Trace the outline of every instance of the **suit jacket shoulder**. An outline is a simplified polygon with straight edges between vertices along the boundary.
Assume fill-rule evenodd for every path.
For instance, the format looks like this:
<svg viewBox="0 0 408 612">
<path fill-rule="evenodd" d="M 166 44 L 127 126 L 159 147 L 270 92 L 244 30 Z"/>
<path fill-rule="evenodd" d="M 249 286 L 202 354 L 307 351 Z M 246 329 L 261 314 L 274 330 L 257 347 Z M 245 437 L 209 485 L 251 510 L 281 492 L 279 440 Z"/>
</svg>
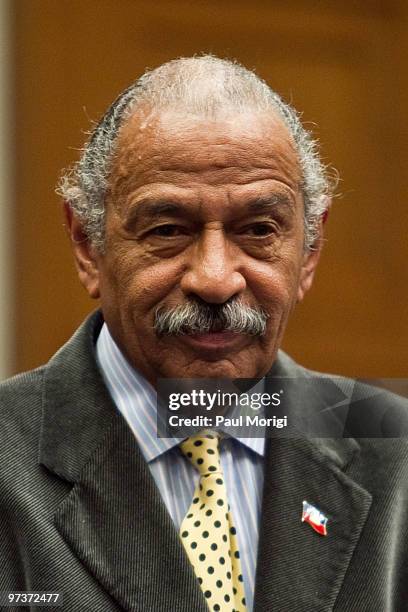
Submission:
<svg viewBox="0 0 408 612">
<path fill-rule="evenodd" d="M 41 591 L 63 593 L 63 609 L 69 612 L 111 612 L 115 611 L 154 612 L 167 609 L 177 612 L 208 612 L 205 601 L 178 535 L 130 429 L 112 402 L 96 363 L 94 344 L 102 322 L 100 314 L 96 313 L 86 321 L 67 344 L 43 368 L 17 376 L 0 385 L 0 585 L 0 591 Z"/>
</svg>

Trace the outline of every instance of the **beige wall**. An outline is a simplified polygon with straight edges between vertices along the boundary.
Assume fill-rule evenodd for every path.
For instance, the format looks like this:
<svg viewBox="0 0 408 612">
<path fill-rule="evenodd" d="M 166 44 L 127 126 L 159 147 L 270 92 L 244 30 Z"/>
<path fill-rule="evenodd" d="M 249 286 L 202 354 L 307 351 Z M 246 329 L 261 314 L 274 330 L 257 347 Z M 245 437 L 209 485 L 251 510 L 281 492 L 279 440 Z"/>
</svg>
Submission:
<svg viewBox="0 0 408 612">
<path fill-rule="evenodd" d="M 64 234 L 59 202 L 53 191 L 60 169 L 75 161 L 90 119 L 97 119 L 114 97 L 143 71 L 173 57 L 205 51 L 236 58 L 256 71 L 299 108 L 308 125 L 317 125 L 316 133 L 323 143 L 323 157 L 337 167 L 341 177 L 339 190 L 343 196 L 334 205 L 327 227 L 327 242 L 313 291 L 295 315 L 286 336 L 285 348 L 307 367 L 360 376 L 406 376 L 408 352 L 407 331 L 407 230 L 406 177 L 403 170 L 407 157 L 407 35 L 408 31 L 407 8 L 403 1 L 338 2 L 286 1 L 281 2 L 212 0 L 192 2 L 162 0 L 143 2 L 136 0 L 20 0 L 13 4 L 15 15 L 16 101 L 15 159 L 16 167 L 16 244 L 17 256 L 15 312 L 16 316 L 16 370 L 30 368 L 43 362 L 67 339 L 86 313 L 94 307 L 78 285 Z"/>
</svg>

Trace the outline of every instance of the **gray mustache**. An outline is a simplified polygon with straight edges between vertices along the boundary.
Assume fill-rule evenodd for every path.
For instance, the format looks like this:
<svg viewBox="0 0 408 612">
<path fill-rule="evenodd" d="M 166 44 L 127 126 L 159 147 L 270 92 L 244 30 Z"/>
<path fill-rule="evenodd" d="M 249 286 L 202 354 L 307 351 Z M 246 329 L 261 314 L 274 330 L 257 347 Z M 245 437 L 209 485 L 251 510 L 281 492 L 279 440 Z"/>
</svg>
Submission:
<svg viewBox="0 0 408 612">
<path fill-rule="evenodd" d="M 265 334 L 268 315 L 261 307 L 253 308 L 242 303 L 239 299 L 219 305 L 196 301 L 189 301 L 172 309 L 158 308 L 155 313 L 154 329 L 158 335 L 177 335 L 203 333 L 219 331 L 228 331 L 256 336 Z"/>
</svg>

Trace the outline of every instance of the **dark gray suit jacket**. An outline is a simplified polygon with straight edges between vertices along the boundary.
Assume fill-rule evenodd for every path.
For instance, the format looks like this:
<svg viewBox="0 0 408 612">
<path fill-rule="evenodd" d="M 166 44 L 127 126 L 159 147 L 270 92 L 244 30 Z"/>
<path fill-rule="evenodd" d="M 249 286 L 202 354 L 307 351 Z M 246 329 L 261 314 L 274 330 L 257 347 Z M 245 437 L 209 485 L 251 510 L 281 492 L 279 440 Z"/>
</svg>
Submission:
<svg viewBox="0 0 408 612">
<path fill-rule="evenodd" d="M 46 366 L 7 381 L 0 388 L 0 591 L 12 590 L 63 591 L 65 611 L 209 612 L 173 524 L 127 423 L 114 407 L 95 362 L 94 343 L 101 324 L 100 314 L 92 316 Z M 267 441 L 265 477 L 255 600 L 255 612 L 392 612 L 408 610 L 408 446 L 405 439 L 275 439 Z M 328 515 L 328 536 L 321 537 L 299 519 L 304 498 Z M 288 359 L 282 357 L 272 373 L 309 375 Z M 397 407 L 391 418 L 407 422 L 405 401 L 392 398 L 389 403 Z M 305 408 L 320 401 L 312 392 L 301 399 Z"/>
</svg>

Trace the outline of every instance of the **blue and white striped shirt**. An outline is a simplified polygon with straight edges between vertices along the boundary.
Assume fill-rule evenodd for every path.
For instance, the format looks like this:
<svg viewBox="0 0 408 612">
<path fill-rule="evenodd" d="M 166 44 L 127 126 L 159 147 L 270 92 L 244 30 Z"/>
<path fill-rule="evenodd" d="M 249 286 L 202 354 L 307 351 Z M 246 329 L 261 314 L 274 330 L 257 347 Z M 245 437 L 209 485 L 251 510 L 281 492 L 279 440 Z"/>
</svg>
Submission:
<svg viewBox="0 0 408 612">
<path fill-rule="evenodd" d="M 113 400 L 132 430 L 154 478 L 169 513 L 178 530 L 190 506 L 199 476 L 198 472 L 182 454 L 178 446 L 181 440 L 157 437 L 156 406 L 156 391 L 127 361 L 109 333 L 108 326 L 104 324 L 97 341 L 97 359 L 106 384 Z M 228 497 L 237 531 L 248 612 L 252 612 L 253 606 L 259 525 L 262 499 L 263 475 L 264 438 L 241 438 L 225 437 L 221 443 L 221 463 L 224 474 Z"/>
</svg>

